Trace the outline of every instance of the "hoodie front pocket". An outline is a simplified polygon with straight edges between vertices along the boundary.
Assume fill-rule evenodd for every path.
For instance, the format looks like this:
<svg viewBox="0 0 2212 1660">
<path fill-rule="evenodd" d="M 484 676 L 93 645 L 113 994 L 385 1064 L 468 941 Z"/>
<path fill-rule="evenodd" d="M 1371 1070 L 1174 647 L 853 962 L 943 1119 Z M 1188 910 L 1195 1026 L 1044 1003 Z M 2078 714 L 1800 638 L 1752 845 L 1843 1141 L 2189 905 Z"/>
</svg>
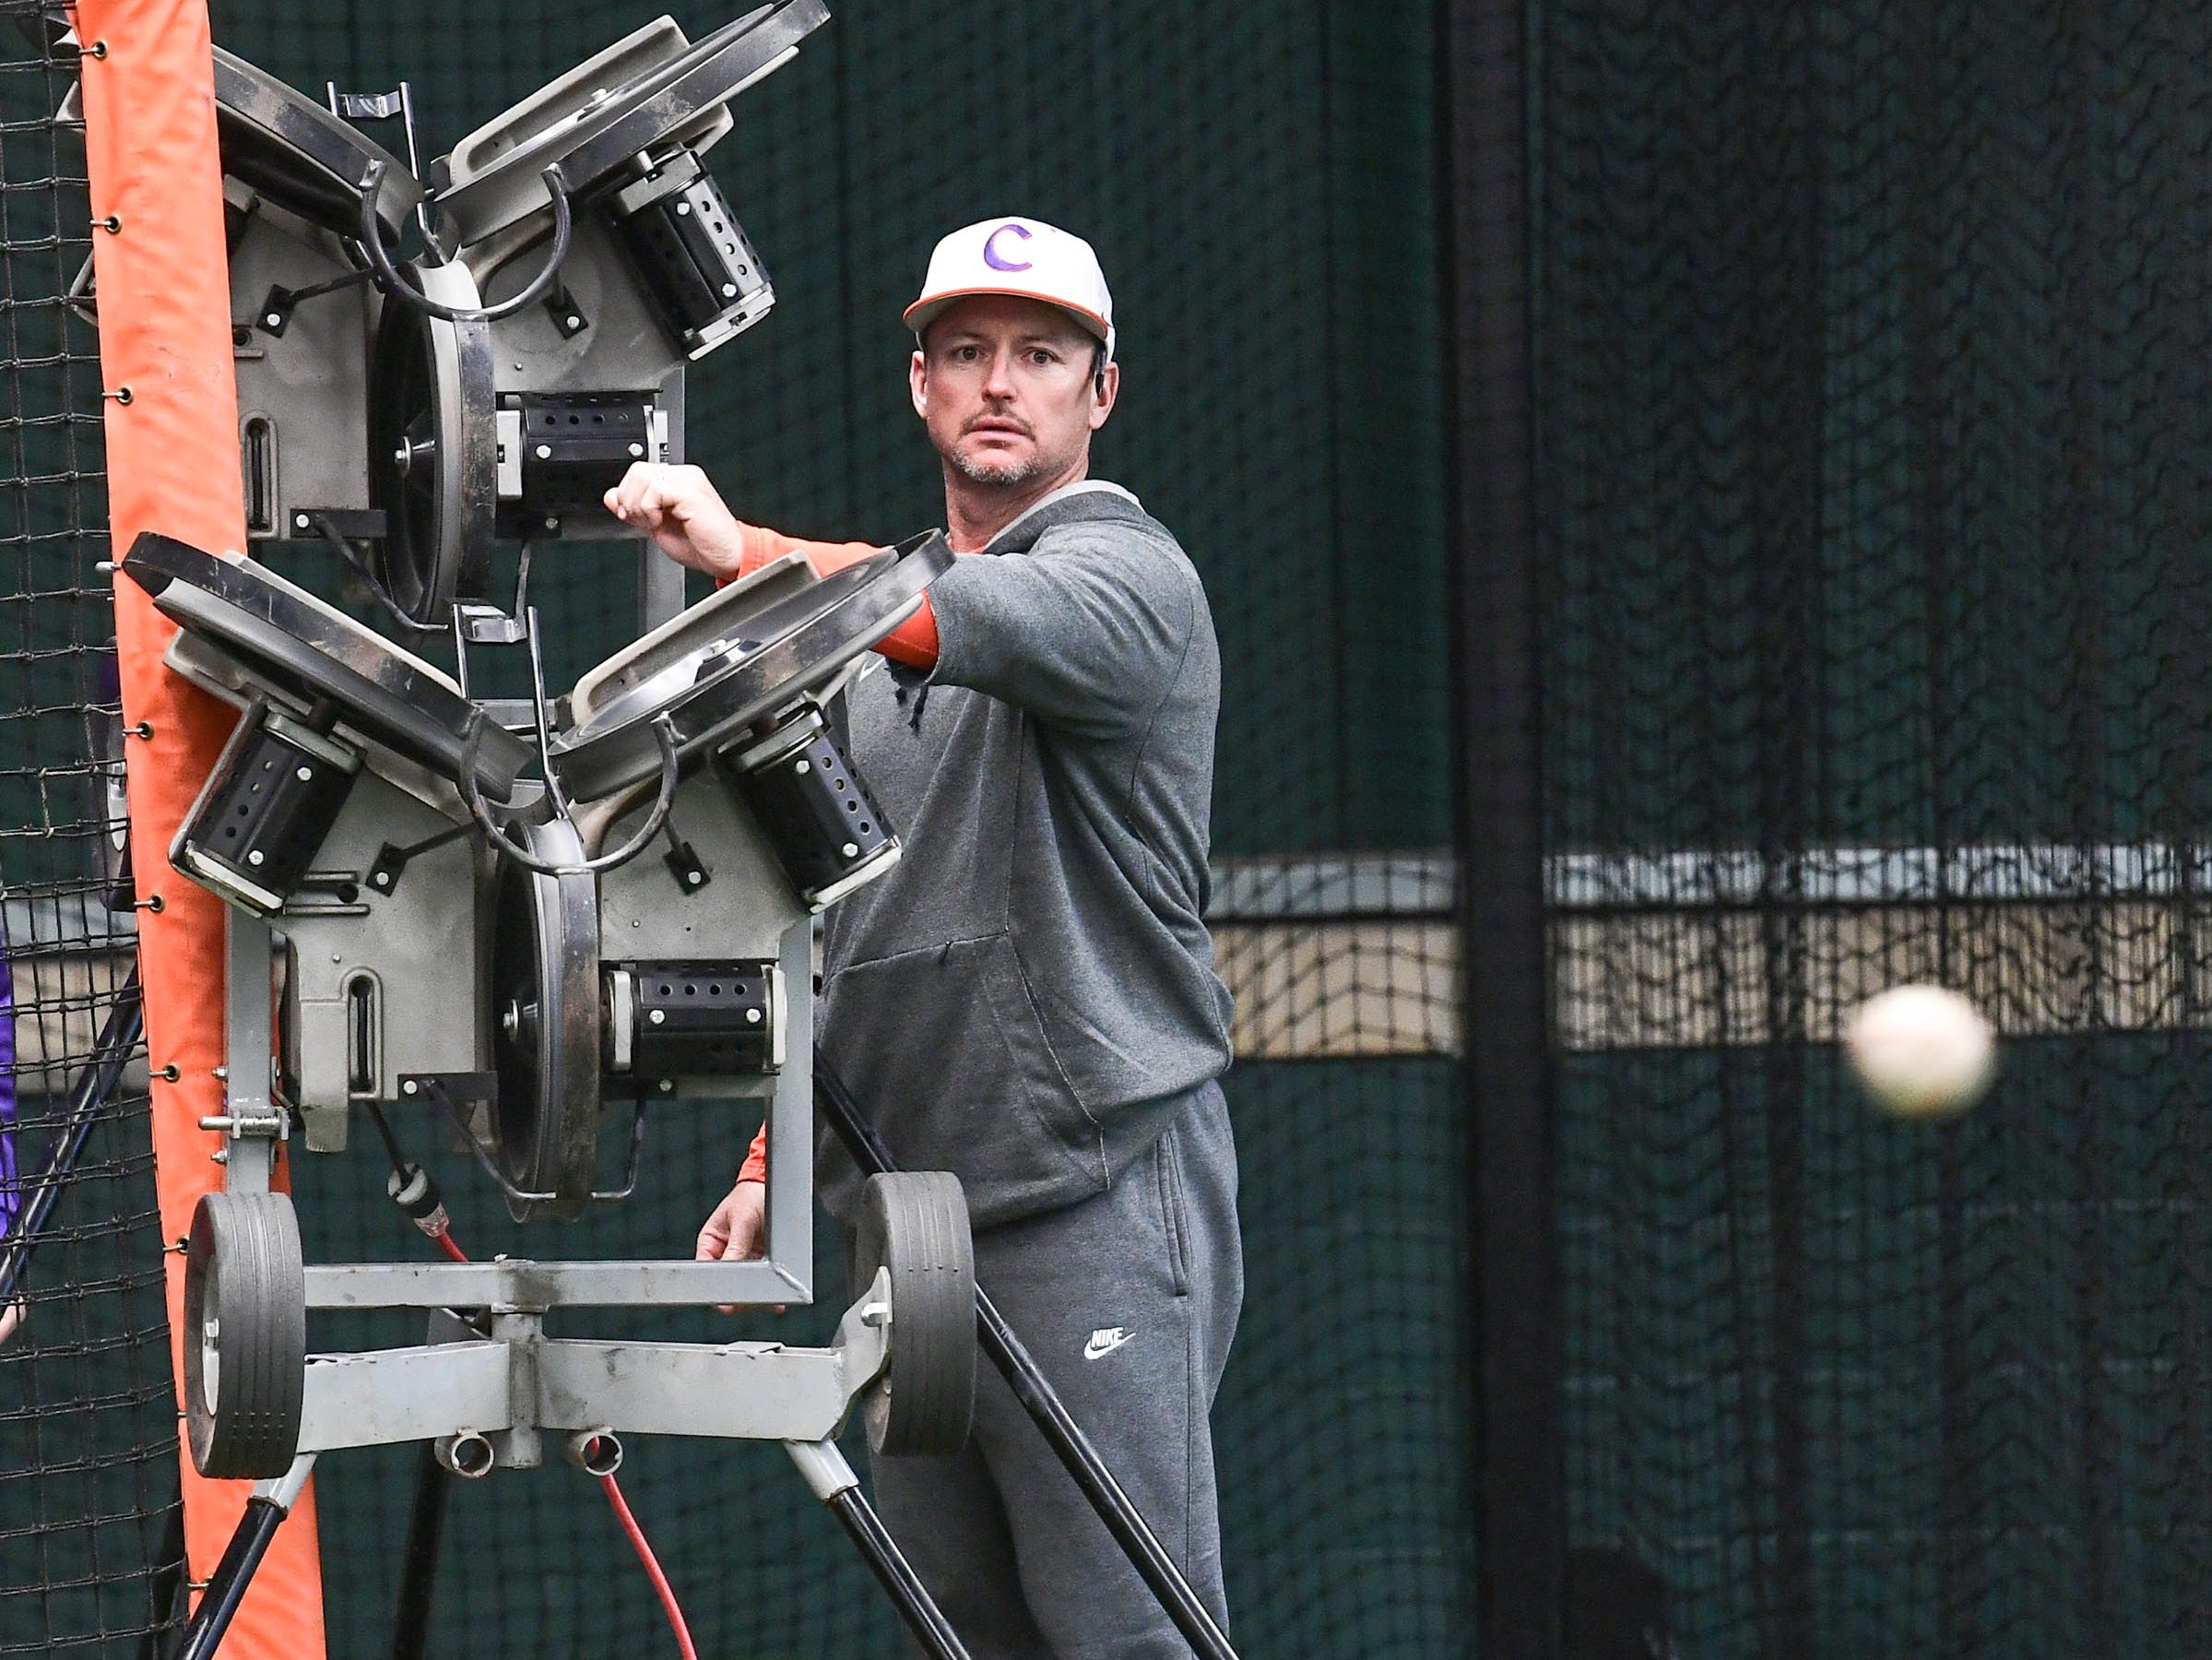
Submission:
<svg viewBox="0 0 2212 1660">
<path fill-rule="evenodd" d="M 1007 935 L 1002 933 L 926 947 L 846 966 L 824 985 L 821 1030 L 824 1048 L 860 1099 L 901 1168 L 950 1170 L 962 1179 L 977 1226 L 1106 1187 L 1106 1167 L 1097 1125 L 1074 1099 L 1043 1032 Z"/>
</svg>

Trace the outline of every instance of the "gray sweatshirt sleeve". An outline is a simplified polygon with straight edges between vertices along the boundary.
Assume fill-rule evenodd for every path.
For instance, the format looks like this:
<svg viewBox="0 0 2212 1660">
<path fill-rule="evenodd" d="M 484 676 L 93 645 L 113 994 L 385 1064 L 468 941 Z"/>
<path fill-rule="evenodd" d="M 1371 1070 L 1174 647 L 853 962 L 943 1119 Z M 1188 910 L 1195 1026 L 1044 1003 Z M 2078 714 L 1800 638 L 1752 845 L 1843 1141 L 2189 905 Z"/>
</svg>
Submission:
<svg viewBox="0 0 2212 1660">
<path fill-rule="evenodd" d="M 1187 655 L 1198 612 L 1198 575 L 1180 554 L 1146 535 L 1104 536 L 1088 527 L 1081 535 L 1046 538 L 1028 552 L 962 556 L 929 588 L 940 642 L 934 680 L 980 691 L 1080 736 L 1105 740 L 1125 735 L 1146 723 L 1172 686 Z"/>
</svg>

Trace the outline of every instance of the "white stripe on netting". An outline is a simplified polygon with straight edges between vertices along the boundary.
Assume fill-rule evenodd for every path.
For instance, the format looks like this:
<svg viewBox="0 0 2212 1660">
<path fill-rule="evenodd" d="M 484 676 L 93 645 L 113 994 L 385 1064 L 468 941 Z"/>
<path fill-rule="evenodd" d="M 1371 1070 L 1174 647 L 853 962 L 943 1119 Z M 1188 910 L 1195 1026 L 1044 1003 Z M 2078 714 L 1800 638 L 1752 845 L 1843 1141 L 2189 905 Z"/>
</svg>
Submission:
<svg viewBox="0 0 2212 1660">
<path fill-rule="evenodd" d="M 2092 844 L 1987 844 L 1955 848 L 1825 846 L 1782 854 L 1743 848 L 1688 848 L 1661 853 L 1555 855 L 1544 862 L 1545 903 L 1553 911 L 1673 910 L 1715 907 L 1977 904 L 2212 897 L 2212 844 L 2144 842 Z M 1439 919 L 1451 916 L 1456 895 L 1455 861 L 1448 851 L 1227 858 L 1214 863 L 1210 920 L 1231 922 Z"/>
</svg>

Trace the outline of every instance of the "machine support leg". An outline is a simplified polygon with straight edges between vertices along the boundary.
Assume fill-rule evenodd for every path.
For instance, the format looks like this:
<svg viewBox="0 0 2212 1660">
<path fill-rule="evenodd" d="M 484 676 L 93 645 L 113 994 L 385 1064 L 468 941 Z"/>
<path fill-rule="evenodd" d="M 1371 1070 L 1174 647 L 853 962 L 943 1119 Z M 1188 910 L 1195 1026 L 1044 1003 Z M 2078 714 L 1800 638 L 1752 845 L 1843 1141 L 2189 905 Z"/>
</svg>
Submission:
<svg viewBox="0 0 2212 1660">
<path fill-rule="evenodd" d="M 284 1476 L 258 1483 L 248 1500 L 243 1515 L 183 1632 L 172 1660 L 208 1660 L 215 1654 L 277 1530 L 296 1502 L 315 1463 L 315 1454 L 301 1454 Z"/>
<path fill-rule="evenodd" d="M 421 1444 L 396 1613 L 391 1652 L 392 1660 L 422 1660 L 426 1645 L 443 1530 L 454 1478 L 438 1461 L 431 1442 Z"/>
<path fill-rule="evenodd" d="M 183 1585 L 186 1571 L 186 1550 L 183 1521 L 183 1505 L 181 1498 L 167 1511 L 150 1579 L 150 1593 L 154 1621 L 139 1643 L 136 1660 L 161 1660 L 166 1645 L 160 1641 L 162 1627 L 174 1618 L 180 1622 L 186 1604 Z"/>
<path fill-rule="evenodd" d="M 1034 1360 L 979 1284 L 976 1296 L 979 1346 L 1007 1381 L 1093 1508 L 1201 1660 L 1237 1660 L 1236 1652 L 1185 1576 L 1088 1441 Z M 893 1169 L 888 1153 L 823 1052 L 816 1047 L 813 1063 L 815 1102 L 865 1177 Z"/>
<path fill-rule="evenodd" d="M 73 1080 L 62 1131 L 53 1142 L 44 1172 L 22 1184 L 29 1196 L 0 1255 L 0 1310 L 16 1299 L 36 1243 L 77 1163 L 93 1127 L 112 1100 L 126 1061 L 143 1034 L 143 1003 L 136 967 L 115 995 L 89 1059 Z"/>
<path fill-rule="evenodd" d="M 917 1641 L 934 1660 L 969 1660 L 969 1653 L 861 1492 L 857 1477 L 833 1440 L 814 1443 L 787 1442 L 785 1447 L 816 1495 L 835 1516 L 860 1550 L 872 1572 L 887 1592 Z"/>
</svg>

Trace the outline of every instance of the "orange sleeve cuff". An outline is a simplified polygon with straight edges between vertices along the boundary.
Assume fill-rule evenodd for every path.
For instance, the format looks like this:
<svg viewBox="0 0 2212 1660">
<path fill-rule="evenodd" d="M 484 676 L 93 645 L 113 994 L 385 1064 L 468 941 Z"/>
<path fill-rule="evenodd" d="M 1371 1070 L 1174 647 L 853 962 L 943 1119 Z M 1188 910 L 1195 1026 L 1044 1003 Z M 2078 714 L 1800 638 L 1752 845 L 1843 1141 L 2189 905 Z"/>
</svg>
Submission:
<svg viewBox="0 0 2212 1660">
<path fill-rule="evenodd" d="M 740 522 L 741 546 L 739 575 L 748 575 L 763 565 L 794 551 L 804 554 L 818 575 L 824 577 L 882 551 L 876 545 L 864 542 L 818 542 L 802 540 L 767 528 Z M 933 669 L 939 658 L 940 641 L 933 611 L 926 592 L 916 613 L 875 645 L 874 649 L 895 661 L 920 670 Z"/>
<path fill-rule="evenodd" d="M 764 1123 L 753 1139 L 737 1179 L 739 1182 L 766 1180 L 767 1155 L 767 1130 Z"/>
</svg>

